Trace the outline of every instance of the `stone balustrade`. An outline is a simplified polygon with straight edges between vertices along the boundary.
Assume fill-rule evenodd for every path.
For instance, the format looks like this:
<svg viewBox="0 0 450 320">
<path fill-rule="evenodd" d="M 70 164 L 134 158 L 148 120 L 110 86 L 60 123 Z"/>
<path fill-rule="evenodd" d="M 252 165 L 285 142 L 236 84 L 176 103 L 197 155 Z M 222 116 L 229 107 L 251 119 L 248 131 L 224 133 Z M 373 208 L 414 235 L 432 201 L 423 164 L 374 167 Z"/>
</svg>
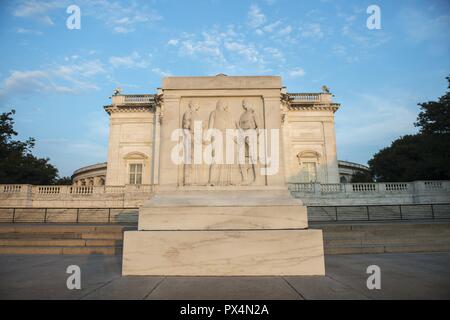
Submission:
<svg viewBox="0 0 450 320">
<path fill-rule="evenodd" d="M 153 103 L 154 101 L 154 95 L 150 94 L 136 94 L 134 95 L 116 95 L 112 96 L 112 105 L 118 105 L 137 104 L 146 104 Z"/>
<path fill-rule="evenodd" d="M 289 183 L 288 187 L 294 197 L 301 199 L 307 205 L 355 205 L 412 204 L 450 203 L 450 181 L 417 181 L 411 182 L 326 184 L 314 183 Z M 149 185 L 101 186 L 63 186 L 53 185 L 49 186 L 37 185 L 14 185 L 0 185 L 0 207 L 69 207 L 97 207 L 101 208 L 110 207 L 138 207 L 154 193 L 154 187 Z"/>
<path fill-rule="evenodd" d="M 450 181 L 416 181 L 414 182 L 397 182 L 375 183 L 358 183 L 336 184 L 304 183 L 289 183 L 289 189 L 294 196 L 303 200 L 306 205 L 354 205 L 377 204 L 409 204 L 432 203 L 450 203 Z"/>
<path fill-rule="evenodd" d="M 289 93 L 288 95 L 292 100 L 295 104 L 295 102 L 306 103 L 331 103 L 332 101 L 332 95 L 327 93 Z"/>
<path fill-rule="evenodd" d="M 336 192 L 341 193 L 360 193 L 401 192 L 408 193 L 416 191 L 426 191 L 430 192 L 437 191 L 450 191 L 450 181 L 417 181 L 413 182 L 397 182 L 375 183 L 351 183 L 331 184 L 309 183 L 289 183 L 289 189 L 293 192 L 325 193 L 332 193 Z"/>
<path fill-rule="evenodd" d="M 47 185 L 0 185 L 0 207 L 46 207 L 51 208 L 58 207 L 62 208 L 65 207 L 69 208 L 80 207 L 86 208 L 97 207 L 101 208 L 108 207 L 125 207 L 137 207 L 150 197 L 154 190 L 152 185 L 136 185 L 114 186 L 89 186 Z"/>
</svg>

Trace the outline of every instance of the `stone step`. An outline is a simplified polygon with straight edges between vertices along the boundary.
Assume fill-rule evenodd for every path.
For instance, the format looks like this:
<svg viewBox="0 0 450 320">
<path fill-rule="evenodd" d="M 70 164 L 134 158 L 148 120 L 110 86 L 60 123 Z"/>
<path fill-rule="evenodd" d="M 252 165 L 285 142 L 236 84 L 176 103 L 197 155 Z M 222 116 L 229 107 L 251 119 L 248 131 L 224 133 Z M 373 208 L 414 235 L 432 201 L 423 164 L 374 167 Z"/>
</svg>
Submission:
<svg viewBox="0 0 450 320">
<path fill-rule="evenodd" d="M 405 252 L 425 252 L 446 251 L 450 251 L 450 222 L 444 221 L 439 221 L 429 222 L 425 221 L 419 222 L 414 222 L 355 223 L 316 224 L 312 224 L 314 228 L 323 229 L 324 239 L 325 254 L 355 254 L 370 253 Z"/>
<path fill-rule="evenodd" d="M 19 223 L 15 224 L 0 224 L 0 234 L 5 233 L 71 233 L 96 232 L 121 233 L 125 230 L 132 230 L 137 228 L 132 226 L 110 225 L 83 225 L 75 224 L 71 225 L 63 224 L 65 225 L 55 224 L 22 224 Z"/>
<path fill-rule="evenodd" d="M 96 240 L 74 239 L 30 239 L 0 239 L 0 247 L 7 246 L 19 246 L 28 247 L 35 246 L 39 247 L 54 246 L 64 246 L 71 247 L 90 246 L 88 247 L 97 246 L 122 246 L 122 240 Z"/>
<path fill-rule="evenodd" d="M 100 239 L 119 240 L 123 239 L 123 233 L 116 232 L 112 233 L 98 232 L 87 232 L 83 233 L 64 233 L 60 234 L 54 233 L 0 233 L 0 239 L 38 239 L 42 238 L 53 239 Z"/>
<path fill-rule="evenodd" d="M 18 224 L 0 224 L 0 254 L 118 254 L 122 252 L 123 236 L 124 230 L 132 230 L 137 228 L 133 226 L 107 225 L 58 224 Z"/>
<path fill-rule="evenodd" d="M 83 234 L 79 233 L 0 233 L 0 239 L 22 239 L 26 238 L 33 239 L 40 239 L 44 238 L 49 239 L 81 239 Z"/>
<path fill-rule="evenodd" d="M 365 239 L 391 239 L 393 238 L 406 239 L 414 237 L 415 238 L 450 238 L 450 234 L 441 232 L 422 232 L 404 233 L 392 231 L 393 232 L 370 232 L 364 233 L 358 232 L 336 233 L 328 233 L 324 230 L 324 240 L 333 240 L 352 239 L 356 240 Z"/>
<path fill-rule="evenodd" d="M 310 223 L 310 227 L 313 228 L 321 229 L 328 232 L 342 232 L 355 231 L 378 230 L 394 230 L 398 231 L 427 230 L 450 230 L 450 221 L 437 221 L 435 222 L 388 222 L 380 223 L 376 222 L 368 223 L 353 223 L 349 222 L 344 224 L 338 223 L 328 223 L 324 224 L 316 223 Z"/>
<path fill-rule="evenodd" d="M 431 252 L 446 252 L 450 251 L 450 243 L 436 244 L 427 244 L 417 243 L 407 245 L 403 244 L 391 245 L 367 245 L 361 246 L 339 245 L 334 245 L 332 246 L 326 245 L 324 249 L 326 254 L 332 255 L 339 254 L 367 254 L 390 253 L 408 253 Z"/>
<path fill-rule="evenodd" d="M 97 247 L 93 246 L 83 247 L 84 246 L 76 247 L 66 247 L 62 246 L 46 247 L 35 246 L 31 247 L 25 246 L 4 246 L 0 248 L 0 254 L 49 254 L 53 255 L 62 254 L 74 254 L 78 255 L 97 254 L 107 255 L 122 254 L 122 247 L 109 247 L 101 246 Z"/>
<path fill-rule="evenodd" d="M 440 237 L 435 238 L 431 237 L 407 238 L 403 238 L 394 237 L 390 238 L 383 238 L 361 239 L 328 239 L 324 240 L 324 246 L 347 245 L 384 245 L 382 244 L 391 245 L 405 245 L 421 243 L 422 244 L 443 244 L 447 243 L 450 244 L 450 238 Z"/>
<path fill-rule="evenodd" d="M 120 233 L 116 232 L 112 233 L 100 232 L 85 232 L 87 233 L 82 233 L 81 236 L 82 239 L 103 239 L 122 240 L 123 238 L 123 234 L 121 231 Z"/>
</svg>

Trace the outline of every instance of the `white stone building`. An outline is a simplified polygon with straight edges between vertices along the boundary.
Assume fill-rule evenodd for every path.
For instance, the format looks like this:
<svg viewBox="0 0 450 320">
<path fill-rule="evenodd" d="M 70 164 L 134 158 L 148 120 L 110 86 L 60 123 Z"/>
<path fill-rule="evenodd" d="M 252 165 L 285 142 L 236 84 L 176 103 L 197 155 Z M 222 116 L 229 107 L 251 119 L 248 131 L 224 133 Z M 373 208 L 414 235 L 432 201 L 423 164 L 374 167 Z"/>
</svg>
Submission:
<svg viewBox="0 0 450 320">
<path fill-rule="evenodd" d="M 334 123 L 334 115 L 340 105 L 332 101 L 333 95 L 326 89 L 320 93 L 290 93 L 282 86 L 280 77 L 273 77 L 275 82 L 280 84 L 278 88 L 270 88 L 270 98 L 267 94 L 268 89 L 263 82 L 268 77 L 261 77 L 261 88 L 253 88 L 242 93 L 258 109 L 279 108 L 279 121 L 281 129 L 280 138 L 280 160 L 286 182 L 306 182 L 339 183 L 338 162 L 336 156 L 336 143 Z M 125 95 L 119 92 L 113 95 L 111 104 L 104 107 L 110 118 L 108 154 L 106 173 L 101 170 L 102 164 L 82 168 L 74 172 L 74 185 L 92 185 L 120 186 L 130 184 L 141 184 L 145 185 L 158 184 L 160 168 L 159 150 L 161 141 L 161 125 L 165 120 L 166 103 L 172 99 L 171 90 L 163 87 L 154 94 L 141 94 Z M 213 77 L 192 77 L 192 86 L 186 90 L 185 96 L 179 97 L 180 105 L 185 101 L 195 99 L 201 109 L 211 109 L 217 100 L 224 96 L 232 111 L 233 122 L 240 118 L 235 111 L 243 99 L 238 97 L 234 99 L 223 92 L 224 83 L 227 91 L 238 90 L 247 79 L 258 79 L 258 77 L 228 77 L 224 75 Z M 196 88 L 195 82 L 202 83 L 221 82 L 215 89 L 214 84 L 207 90 Z M 186 80 L 186 77 L 168 77 L 164 81 L 172 81 L 179 79 Z M 264 117 L 268 112 L 263 110 Z M 273 92 L 279 92 L 274 97 Z"/>
</svg>

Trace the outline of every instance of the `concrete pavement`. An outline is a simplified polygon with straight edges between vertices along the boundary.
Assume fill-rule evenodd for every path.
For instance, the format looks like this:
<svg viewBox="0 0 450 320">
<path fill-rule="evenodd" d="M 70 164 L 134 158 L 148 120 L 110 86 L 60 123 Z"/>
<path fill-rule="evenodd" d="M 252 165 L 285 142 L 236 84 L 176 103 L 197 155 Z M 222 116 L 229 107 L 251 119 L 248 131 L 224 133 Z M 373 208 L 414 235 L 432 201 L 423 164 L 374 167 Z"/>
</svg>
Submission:
<svg viewBox="0 0 450 320">
<path fill-rule="evenodd" d="M 282 299 L 450 299 L 450 253 L 442 253 L 412 254 L 340 255 L 326 256 L 326 267 L 327 275 L 323 277 L 139 277 L 122 277 L 120 273 L 121 269 L 121 256 L 85 255 L 0 255 L 0 299 L 244 299 L 259 300 Z M 381 269 L 381 290 L 368 290 L 366 286 L 367 275 L 366 268 L 370 265 L 378 265 Z M 67 275 L 66 268 L 70 265 L 78 265 L 81 269 L 81 290 L 69 290 L 66 286 Z"/>
</svg>

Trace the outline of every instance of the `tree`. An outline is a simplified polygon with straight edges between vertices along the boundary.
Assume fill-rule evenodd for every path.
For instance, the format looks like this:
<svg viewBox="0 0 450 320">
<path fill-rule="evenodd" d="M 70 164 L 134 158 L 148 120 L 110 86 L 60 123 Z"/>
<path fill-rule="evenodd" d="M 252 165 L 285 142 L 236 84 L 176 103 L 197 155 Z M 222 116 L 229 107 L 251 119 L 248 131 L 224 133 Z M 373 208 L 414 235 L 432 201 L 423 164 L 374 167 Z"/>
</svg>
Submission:
<svg viewBox="0 0 450 320">
<path fill-rule="evenodd" d="M 31 137 L 24 142 L 15 140 L 12 138 L 18 134 L 14 129 L 13 115 L 15 114 L 15 110 L 11 111 L 0 115 L 0 183 L 7 184 L 51 184 L 55 183 L 58 176 L 58 170 L 54 166 L 50 164 L 48 158 L 36 158 L 31 152 L 35 145 L 35 140 Z"/>
<path fill-rule="evenodd" d="M 72 184 L 72 180 L 71 178 L 66 176 L 67 177 L 62 177 L 57 179 L 55 182 L 56 185 L 70 185 Z"/>
<path fill-rule="evenodd" d="M 362 183 L 373 182 L 373 180 L 372 176 L 370 172 L 366 172 L 358 171 L 353 174 L 351 180 L 352 183 Z"/>
<path fill-rule="evenodd" d="M 420 132 L 415 135 L 408 135 L 401 137 L 393 142 L 390 146 L 379 151 L 369 162 L 369 166 L 376 181 L 385 182 L 422 180 L 446 180 L 450 178 L 450 93 L 449 91 L 437 100 L 418 104 L 421 109 L 415 125 L 420 128 Z M 446 77 L 449 82 L 449 90 L 450 88 L 450 77 Z"/>
<path fill-rule="evenodd" d="M 425 180 L 445 180 L 450 179 L 450 138 L 442 135 L 430 135 L 419 134 L 415 135 L 408 135 L 395 140 L 390 146 L 379 151 L 369 162 L 369 166 L 373 174 L 376 181 L 385 182 Z"/>
<path fill-rule="evenodd" d="M 438 101 L 432 101 L 424 103 L 420 103 L 419 105 L 422 111 L 419 114 L 415 126 L 416 126 L 421 128 L 420 132 L 424 134 L 450 134 L 450 90 L 446 94 L 440 97 Z M 450 89 L 450 77 L 447 77 L 448 85 L 448 89 Z"/>
</svg>

